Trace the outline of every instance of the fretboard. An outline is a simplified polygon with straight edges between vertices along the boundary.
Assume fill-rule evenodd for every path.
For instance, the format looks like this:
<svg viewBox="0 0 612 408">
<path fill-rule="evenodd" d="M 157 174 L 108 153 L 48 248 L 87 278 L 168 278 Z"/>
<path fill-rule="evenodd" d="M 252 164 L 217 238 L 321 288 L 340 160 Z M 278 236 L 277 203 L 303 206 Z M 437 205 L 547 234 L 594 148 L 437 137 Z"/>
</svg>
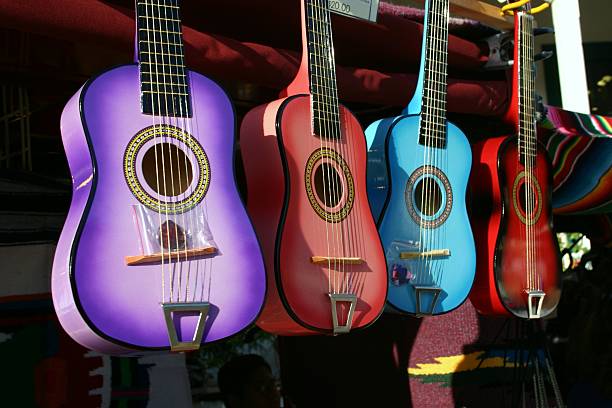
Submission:
<svg viewBox="0 0 612 408">
<path fill-rule="evenodd" d="M 426 0 L 426 18 L 422 51 L 425 55 L 424 62 L 424 67 L 421 78 L 422 82 L 421 124 L 419 134 L 419 144 L 441 148 L 446 146 L 446 107 L 447 75 L 448 33 L 449 0 Z"/>
<path fill-rule="evenodd" d="M 534 94 L 534 78 L 535 74 L 533 64 L 533 16 L 524 12 L 520 12 L 517 19 L 517 39 L 515 61 L 518 65 L 518 110 L 519 114 L 518 129 L 518 134 L 519 150 L 521 162 L 526 163 L 528 160 L 532 165 L 537 152 L 535 95 Z"/>
<path fill-rule="evenodd" d="M 138 50 L 140 74 L 142 113 L 158 116 L 191 117 L 191 101 L 186 73 L 180 16 L 179 0 L 136 0 Z"/>
<path fill-rule="evenodd" d="M 335 64 L 330 14 L 328 7 L 328 0 L 305 0 L 305 23 L 309 68 L 310 89 L 312 97 L 313 131 L 316 135 L 322 138 L 335 139 L 340 137 L 339 107 L 337 94 Z"/>
</svg>

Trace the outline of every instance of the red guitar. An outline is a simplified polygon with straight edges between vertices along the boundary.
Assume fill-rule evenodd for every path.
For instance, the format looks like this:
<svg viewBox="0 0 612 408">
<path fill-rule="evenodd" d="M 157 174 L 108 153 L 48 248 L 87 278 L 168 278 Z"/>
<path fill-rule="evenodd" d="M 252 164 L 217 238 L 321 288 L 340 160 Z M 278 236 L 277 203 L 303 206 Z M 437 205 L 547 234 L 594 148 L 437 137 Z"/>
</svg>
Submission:
<svg viewBox="0 0 612 408">
<path fill-rule="evenodd" d="M 477 250 L 477 272 L 470 299 L 480 313 L 491 315 L 512 315 L 523 318 L 539 318 L 550 314 L 557 306 L 560 295 L 560 261 L 558 245 L 552 226 L 551 195 L 552 176 L 551 165 L 544 147 L 537 142 L 536 133 L 533 55 L 533 16 L 524 10 L 515 13 L 515 27 L 513 85 L 514 90 L 507 118 L 517 128 L 517 136 L 491 138 L 474 145 L 474 158 L 471 181 L 473 202 L 472 221 Z"/>
<path fill-rule="evenodd" d="M 297 76 L 284 93 L 286 97 L 256 108 L 247 114 L 241 126 L 241 148 L 247 180 L 248 208 L 263 249 L 269 285 L 266 302 L 257 324 L 268 332 L 287 335 L 317 334 L 338 334 L 369 325 L 377 319 L 384 307 L 387 288 L 385 257 L 370 210 L 366 189 L 366 148 L 364 134 L 356 118 L 338 102 L 335 75 L 335 67 L 330 18 L 327 0 L 304 0 L 301 7 L 303 52 L 302 63 Z"/>
</svg>

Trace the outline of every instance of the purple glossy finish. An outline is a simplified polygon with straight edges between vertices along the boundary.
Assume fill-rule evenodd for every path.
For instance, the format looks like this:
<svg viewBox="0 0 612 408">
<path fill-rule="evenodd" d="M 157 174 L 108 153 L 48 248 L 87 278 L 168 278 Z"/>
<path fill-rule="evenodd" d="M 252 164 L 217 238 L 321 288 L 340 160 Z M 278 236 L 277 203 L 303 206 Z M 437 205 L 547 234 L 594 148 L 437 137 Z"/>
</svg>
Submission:
<svg viewBox="0 0 612 408">
<path fill-rule="evenodd" d="M 117 354 L 136 353 L 170 347 L 161 306 L 162 297 L 161 270 L 160 265 L 126 266 L 124 256 L 140 254 L 139 242 L 130 207 L 139 203 L 128 188 L 123 171 L 124 151 L 131 138 L 142 129 L 154 124 L 152 116 L 140 114 L 138 66 L 128 65 L 110 70 L 94 79 L 71 99 L 62 114 L 61 127 L 63 140 L 73 180 L 74 191 L 70 210 L 59 241 L 54 261 L 52 283 L 54 305 L 62 325 L 73 338 L 84 346 L 103 352 Z M 183 273 L 183 296 L 185 292 L 187 268 L 191 267 L 190 300 L 210 301 L 211 309 L 204 333 L 203 343 L 219 340 L 238 332 L 253 322 L 259 313 L 265 294 L 265 272 L 258 243 L 235 186 L 233 168 L 233 152 L 234 118 L 230 102 L 218 85 L 197 73 L 189 72 L 194 117 L 188 130 L 200 142 L 210 161 L 211 179 L 207 195 L 199 205 L 204 210 L 220 254 L 212 258 L 190 261 L 175 270 Z M 180 325 L 182 339 L 190 339 L 195 329 L 195 318 L 183 318 Z M 196 276 L 206 284 L 193 299 Z M 165 123 L 182 127 L 182 120 L 166 118 Z M 95 170 L 84 129 L 87 129 L 95 161 Z M 165 267 L 166 298 L 169 291 L 169 268 Z"/>
</svg>

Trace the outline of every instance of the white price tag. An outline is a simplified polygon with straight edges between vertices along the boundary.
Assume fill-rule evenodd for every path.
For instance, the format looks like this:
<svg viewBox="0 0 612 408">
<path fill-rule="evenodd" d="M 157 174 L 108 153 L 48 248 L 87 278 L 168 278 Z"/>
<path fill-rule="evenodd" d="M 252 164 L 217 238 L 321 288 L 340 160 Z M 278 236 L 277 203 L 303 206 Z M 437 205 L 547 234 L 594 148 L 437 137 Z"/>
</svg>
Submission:
<svg viewBox="0 0 612 408">
<path fill-rule="evenodd" d="M 329 8 L 332 12 L 374 22 L 376 22 L 379 2 L 379 0 L 329 0 Z"/>
</svg>

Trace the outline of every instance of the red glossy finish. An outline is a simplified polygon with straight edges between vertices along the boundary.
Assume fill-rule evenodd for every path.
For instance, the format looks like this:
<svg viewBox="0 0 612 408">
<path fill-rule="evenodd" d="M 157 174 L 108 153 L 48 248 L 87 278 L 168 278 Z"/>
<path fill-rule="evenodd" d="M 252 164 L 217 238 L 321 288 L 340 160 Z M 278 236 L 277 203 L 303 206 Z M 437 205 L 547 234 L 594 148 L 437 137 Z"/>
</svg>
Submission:
<svg viewBox="0 0 612 408">
<path fill-rule="evenodd" d="M 540 213 L 536 222 L 528 228 L 521 218 L 525 218 L 524 204 L 520 203 L 523 195 L 520 191 L 525 179 L 519 176 L 525 169 L 519 158 L 517 137 L 511 136 L 487 139 L 474 145 L 474 156 L 470 184 L 472 196 L 472 208 L 471 221 L 477 248 L 477 270 L 476 277 L 470 296 L 471 301 L 480 313 L 490 315 L 529 317 L 526 288 L 539 289 L 545 293 L 540 316 L 545 317 L 557 307 L 561 291 L 559 248 L 552 225 L 552 213 L 551 206 L 552 182 L 551 165 L 545 149 L 538 144 L 534 167 L 531 173 L 536 182 L 531 185 L 540 187 L 532 190 L 537 200 L 532 214 Z M 504 119 L 519 129 L 519 64 L 513 64 L 513 90 L 509 109 Z M 518 56 L 519 30 L 515 30 L 514 40 L 515 48 L 514 55 Z M 515 13 L 515 27 L 519 26 L 518 13 Z M 526 237 L 528 233 L 531 238 L 528 250 Z M 533 278 L 528 282 L 528 269 Z"/>
<path fill-rule="evenodd" d="M 342 138 L 335 141 L 323 140 L 311 133 L 310 95 L 300 95 L 277 101 L 257 108 L 247 114 L 241 128 L 241 147 L 247 179 L 248 198 L 247 205 L 263 248 L 268 274 L 268 295 L 257 325 L 267 331 L 285 335 L 331 333 L 333 328 L 329 292 L 353 293 L 357 295 L 356 308 L 352 323 L 353 330 L 374 322 L 383 310 L 387 288 L 386 267 L 384 254 L 370 210 L 366 192 L 366 147 L 363 132 L 356 118 L 344 107 L 340 108 Z M 354 184 L 354 200 L 351 211 L 344 220 L 334 223 L 327 222 L 316 213 L 308 198 L 305 180 L 306 165 L 311 154 L 327 147 L 334 149 L 344 160 L 350 170 Z M 311 263 L 310 258 L 315 255 L 338 257 L 358 257 L 364 260 L 365 264 L 329 268 Z M 340 310 L 341 321 L 346 318 L 346 310 Z M 350 188 L 345 184 L 345 193 Z"/>
<path fill-rule="evenodd" d="M 527 297 L 525 290 L 529 287 L 527 273 L 528 266 L 534 272 L 540 283 L 530 285 L 545 292 L 541 315 L 546 316 L 556 308 L 560 295 L 560 264 L 558 244 L 552 227 L 551 194 L 551 168 L 545 149 L 539 145 L 532 176 L 538 181 L 540 193 L 533 213 L 540 212 L 536 222 L 530 227 L 532 236 L 530 248 L 531 257 L 527 258 L 526 226 L 519 215 L 524 215 L 518 194 L 514 190 L 515 181 L 524 168 L 519 160 L 516 137 L 499 137 L 486 140 L 475 145 L 471 184 L 473 204 L 472 221 L 477 250 L 477 272 L 470 299 L 480 313 L 490 315 L 512 315 L 528 318 Z"/>
</svg>

